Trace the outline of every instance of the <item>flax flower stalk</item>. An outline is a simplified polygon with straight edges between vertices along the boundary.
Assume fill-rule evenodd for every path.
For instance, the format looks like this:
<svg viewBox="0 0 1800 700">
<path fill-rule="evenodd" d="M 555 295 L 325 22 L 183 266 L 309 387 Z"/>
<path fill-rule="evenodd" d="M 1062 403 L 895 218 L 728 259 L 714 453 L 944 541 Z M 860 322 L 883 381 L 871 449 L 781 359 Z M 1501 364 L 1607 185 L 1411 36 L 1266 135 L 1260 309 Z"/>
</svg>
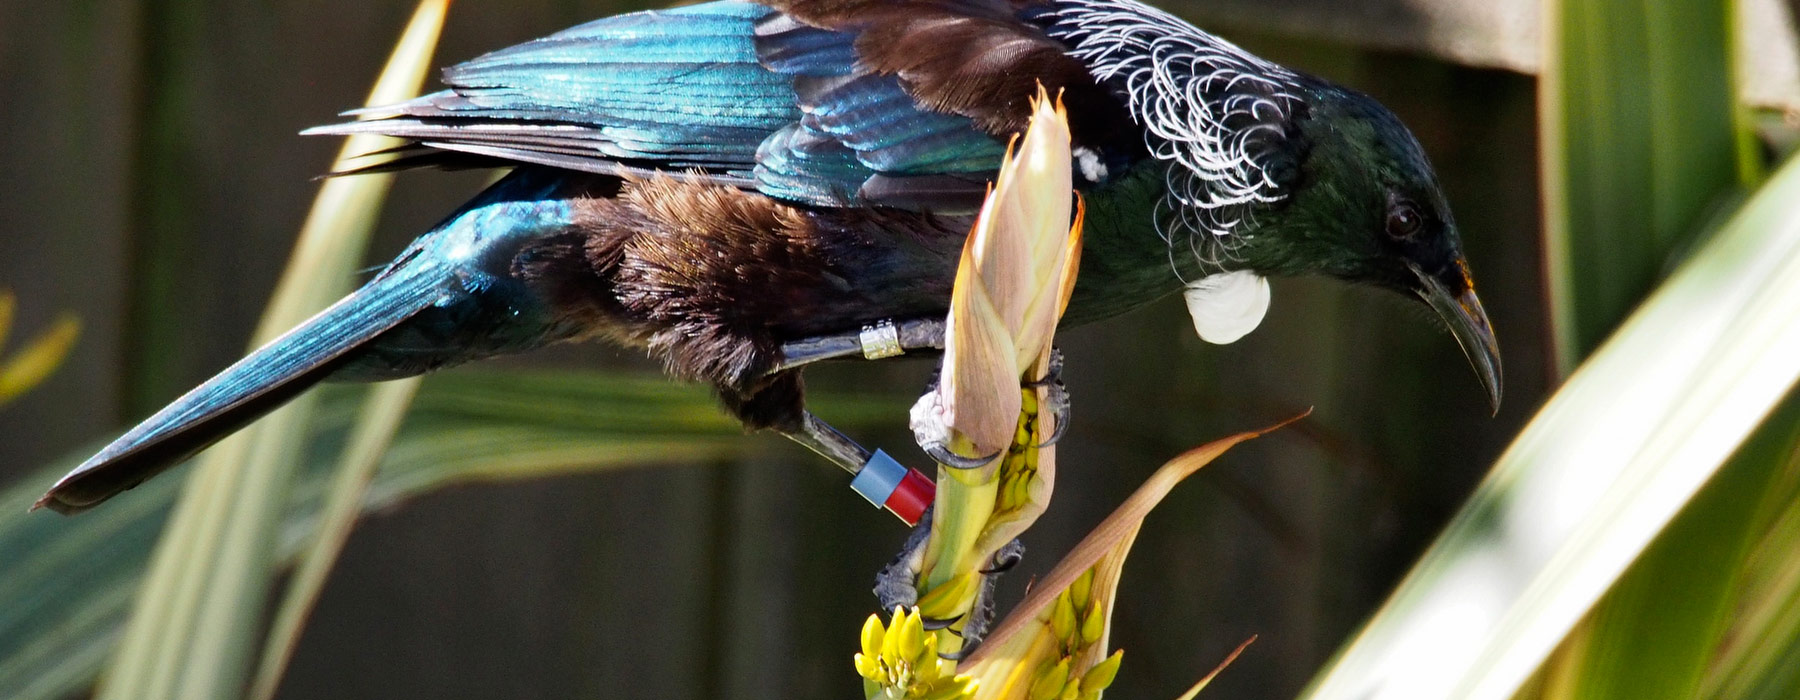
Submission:
<svg viewBox="0 0 1800 700">
<path fill-rule="evenodd" d="M 1066 114 L 1040 87 L 1027 133 L 1010 150 L 963 252 L 953 293 L 941 380 L 913 409 L 913 427 L 922 440 L 940 440 L 960 456 L 996 455 L 976 468 L 941 467 L 930 538 L 919 566 L 917 607 L 895 610 L 888 626 L 872 615 L 863 628 L 861 651 L 853 658 L 867 697 L 897 700 L 1096 700 L 1120 670 L 1122 652 L 1107 653 L 1110 620 L 1123 563 L 1144 517 L 1176 484 L 1238 443 L 1274 429 L 1239 434 L 1188 452 L 1165 466 L 1067 556 L 968 659 L 952 670 L 942 657 L 960 651 L 985 568 L 998 550 L 1028 528 L 1048 503 L 1054 476 L 1054 447 L 1041 446 L 1054 427 L 1042 409 L 1049 393 L 1041 383 L 1051 370 L 1051 339 L 1074 286 L 1081 242 L 1080 212 L 1072 207 L 1071 152 Z M 922 620 L 952 620 L 949 629 L 926 630 Z M 1187 691 L 1191 699 L 1218 670 Z"/>
<path fill-rule="evenodd" d="M 1041 380 L 1047 372 L 1054 331 L 1073 289 L 1080 253 L 1080 224 L 1070 225 L 1072 194 L 1070 133 L 1061 103 L 1052 104 L 1040 87 L 1029 129 L 1008 154 L 964 248 L 951 302 L 941 383 L 937 391 L 942 421 L 951 429 L 954 447 L 972 456 L 996 453 L 1011 444 L 1021 407 L 1020 382 Z"/>
<path fill-rule="evenodd" d="M 932 532 L 919 573 L 921 605 L 930 618 L 953 619 L 969 612 L 979 588 L 979 574 L 997 550 L 1030 525 L 1047 503 L 1054 475 L 1054 449 L 1037 447 L 1052 429 L 1037 411 L 1047 397 L 1045 387 L 1027 385 L 1045 378 L 1049 370 L 1052 336 L 1074 286 L 1081 243 L 1079 216 L 1074 215 L 1070 138 L 1066 112 L 1040 88 L 1026 133 L 1013 143 L 963 250 L 947 323 L 945 357 L 938 387 L 914 406 L 914 430 L 945 439 L 950 450 L 963 455 L 998 455 L 989 464 L 975 469 L 940 468 Z"/>
</svg>

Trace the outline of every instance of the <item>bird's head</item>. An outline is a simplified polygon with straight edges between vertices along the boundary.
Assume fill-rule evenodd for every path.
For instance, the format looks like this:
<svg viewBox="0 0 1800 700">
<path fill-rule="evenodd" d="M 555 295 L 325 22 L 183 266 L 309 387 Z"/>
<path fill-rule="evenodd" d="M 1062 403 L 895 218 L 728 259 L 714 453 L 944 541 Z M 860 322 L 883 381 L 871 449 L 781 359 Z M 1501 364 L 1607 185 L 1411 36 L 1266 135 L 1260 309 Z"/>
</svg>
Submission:
<svg viewBox="0 0 1800 700">
<path fill-rule="evenodd" d="M 1280 147 L 1295 166 L 1282 198 L 1248 217 L 1235 253 L 1251 268 L 1262 274 L 1320 273 L 1397 292 L 1428 305 L 1450 329 L 1481 381 L 1496 412 L 1502 393 L 1501 364 L 1495 337 L 1477 294 L 1455 220 L 1422 147 L 1397 116 L 1368 95 L 1307 78 L 1300 93 L 1305 106 L 1295 114 Z"/>
<path fill-rule="evenodd" d="M 1448 325 L 1473 366 L 1496 410 L 1501 396 L 1501 363 L 1489 321 L 1476 295 L 1453 217 L 1421 146 L 1393 113 L 1365 95 L 1266 61 L 1162 11 L 1134 0 L 1050 0 L 1037 20 L 1114 97 L 1142 132 L 1142 169 L 1161 206 L 1154 219 L 1177 273 L 1187 280 L 1185 296 L 1203 339 L 1228 343 L 1257 326 L 1268 303 L 1267 275 L 1325 274 L 1396 291 L 1428 304 Z M 1111 172 L 1097 155 L 1085 160 L 1076 152 L 1086 180 L 1100 182 Z"/>
</svg>

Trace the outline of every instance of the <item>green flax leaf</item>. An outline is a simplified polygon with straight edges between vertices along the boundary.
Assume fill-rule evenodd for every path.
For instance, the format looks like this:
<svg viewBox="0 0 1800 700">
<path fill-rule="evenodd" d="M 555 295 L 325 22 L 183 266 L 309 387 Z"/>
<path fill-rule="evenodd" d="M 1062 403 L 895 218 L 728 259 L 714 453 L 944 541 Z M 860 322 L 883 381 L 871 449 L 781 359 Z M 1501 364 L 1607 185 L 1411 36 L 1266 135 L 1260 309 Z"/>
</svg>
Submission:
<svg viewBox="0 0 1800 700">
<path fill-rule="evenodd" d="M 347 542 L 375 472 L 395 436 L 422 380 L 416 377 L 387 383 L 371 390 L 360 417 L 354 427 L 340 464 L 335 469 L 311 546 L 303 554 L 273 619 L 249 696 L 258 700 L 271 700 L 290 661 L 306 621 L 336 561 Z"/>
<path fill-rule="evenodd" d="M 1733 3 L 1716 0 L 1551 0 L 1545 4 L 1546 62 L 1539 82 L 1546 240 L 1557 363 L 1566 375 L 1654 288 L 1675 255 L 1688 247 L 1714 204 L 1734 189 L 1752 154 L 1739 146 L 1748 133 L 1735 99 L 1730 37 Z"/>
<path fill-rule="evenodd" d="M 1555 394 L 1502 457 L 1490 476 L 1379 612 L 1315 680 L 1306 698 L 1454 697 L 1499 700 L 1512 696 L 1657 535 L 1752 434 L 1800 378 L 1800 206 L 1800 164 L 1790 163 L 1775 174 L 1730 222 L 1670 278 Z"/>
<path fill-rule="evenodd" d="M 239 696 L 257 653 L 265 597 L 276 572 L 273 544 L 280 533 L 282 508 L 299 462 L 316 397 L 306 395 L 221 443 L 200 458 L 160 543 L 123 638 L 96 695 L 105 700 L 220 700 Z M 343 294 L 362 255 L 391 181 L 391 175 L 329 180 L 323 185 L 251 344 L 258 345 L 293 327 Z M 393 103 L 416 94 L 426 75 L 448 0 L 425 0 L 369 97 L 370 104 Z M 350 138 L 339 161 L 389 145 L 381 139 Z"/>
</svg>

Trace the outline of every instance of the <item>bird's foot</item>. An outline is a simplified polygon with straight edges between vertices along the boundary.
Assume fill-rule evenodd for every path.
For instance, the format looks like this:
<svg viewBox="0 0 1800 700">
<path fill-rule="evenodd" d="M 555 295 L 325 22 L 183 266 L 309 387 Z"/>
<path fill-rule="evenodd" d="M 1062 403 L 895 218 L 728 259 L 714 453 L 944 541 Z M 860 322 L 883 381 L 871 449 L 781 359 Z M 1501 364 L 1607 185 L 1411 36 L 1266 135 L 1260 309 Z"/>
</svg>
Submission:
<svg viewBox="0 0 1800 700">
<path fill-rule="evenodd" d="M 1048 447 L 1060 441 L 1065 434 L 1069 423 L 1071 408 L 1070 398 L 1061 376 L 1064 364 L 1063 356 L 1059 349 L 1052 347 L 1048 370 L 1044 377 L 1036 381 L 1023 383 L 1025 387 L 1046 387 L 1046 396 L 1040 408 L 1052 416 L 1052 432 L 1038 447 Z"/>
<path fill-rule="evenodd" d="M 990 631 L 996 613 L 995 592 L 1000 575 L 1016 566 L 1023 558 L 1024 548 L 1020 540 L 1014 539 L 995 553 L 988 568 L 980 571 L 982 579 L 970 612 L 961 632 L 964 644 L 958 653 L 943 655 L 952 660 L 961 660 L 974 650 Z"/>
<path fill-rule="evenodd" d="M 966 615 L 947 619 L 924 619 L 926 629 L 945 629 L 963 620 L 962 628 L 954 632 L 963 638 L 961 652 L 941 655 L 946 659 L 959 660 L 972 651 L 990 630 L 995 614 L 995 589 L 1000 575 L 1014 567 L 1023 559 L 1024 546 L 1016 538 L 996 552 L 988 567 L 979 571 L 981 579 L 969 611 Z M 921 568 L 931 529 L 931 511 L 929 508 L 899 554 L 877 574 L 874 592 L 882 609 L 909 608 L 918 603 L 918 573 Z"/>
<path fill-rule="evenodd" d="M 953 429 L 944 421 L 945 412 L 942 405 L 942 398 L 934 385 L 925 392 L 910 410 L 909 423 L 919 447 L 941 465 L 957 469 L 974 469 L 988 465 L 1001 456 L 1002 452 L 998 451 L 990 455 L 971 457 L 960 454 L 949 447 Z"/>
<path fill-rule="evenodd" d="M 969 457 L 950 449 L 951 428 L 945 423 L 941 398 L 934 383 L 912 407 L 909 421 L 916 441 L 923 451 L 941 464 L 958 469 L 971 469 L 985 466 L 1000 456 L 1000 452 L 985 456 Z M 1071 411 L 1071 403 L 1067 389 L 1062 380 L 1063 356 L 1059 349 L 1052 348 L 1049 364 L 1045 376 L 1037 380 L 1022 383 L 1022 388 L 1047 388 L 1040 410 L 1051 415 L 1052 432 L 1038 447 L 1045 447 L 1056 444 L 1066 433 Z"/>
<path fill-rule="evenodd" d="M 922 569 L 924 555 L 929 539 L 935 506 L 927 508 L 900 551 L 876 576 L 876 584 L 873 591 L 882 609 L 891 610 L 896 607 L 909 608 L 917 604 L 918 599 L 917 582 L 918 572 Z"/>
</svg>

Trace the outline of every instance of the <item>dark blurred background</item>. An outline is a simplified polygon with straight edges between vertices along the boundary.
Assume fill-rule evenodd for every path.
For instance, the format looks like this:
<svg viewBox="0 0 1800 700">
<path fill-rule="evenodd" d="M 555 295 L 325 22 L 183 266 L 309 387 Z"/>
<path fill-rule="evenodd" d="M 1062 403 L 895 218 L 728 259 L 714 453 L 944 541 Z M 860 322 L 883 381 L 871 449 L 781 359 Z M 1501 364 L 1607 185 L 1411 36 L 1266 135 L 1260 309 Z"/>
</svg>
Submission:
<svg viewBox="0 0 1800 700">
<path fill-rule="evenodd" d="M 1208 697 L 1289 697 L 1381 600 L 1540 401 L 1548 381 L 1537 202 L 1533 78 L 1495 66 L 1521 67 L 1518 9 L 1536 3 L 1279 2 L 1169 0 L 1159 3 L 1276 61 L 1353 85 L 1391 106 L 1416 132 L 1440 170 L 1504 351 L 1508 397 L 1494 418 L 1452 338 L 1413 303 L 1319 279 L 1277 280 L 1268 323 L 1237 345 L 1214 348 L 1198 341 L 1178 299 L 1062 335 L 1076 417 L 1062 450 L 1055 505 L 1027 537 L 1028 560 L 1006 580 L 1004 607 L 1164 460 L 1197 443 L 1316 408 L 1301 425 L 1235 451 L 1176 491 L 1146 523 L 1126 570 L 1112 643 L 1128 650 L 1116 697 L 1173 697 L 1251 634 L 1260 640 L 1211 688 Z M 8 483 L 139 418 L 239 356 L 338 141 L 294 135 L 360 102 L 413 6 L 404 0 L 0 2 L 0 284 L 21 297 L 16 333 L 29 335 L 62 310 L 78 312 L 86 327 L 76 351 L 49 384 L 0 411 L 0 483 Z M 873 609 L 872 576 L 904 540 L 902 525 L 858 500 L 842 474 L 797 448 L 779 447 L 776 458 L 617 472 L 440 492 L 361 522 L 321 601 L 281 693 L 281 698 L 858 697 L 850 659 L 861 619 Z M 437 62 L 443 65 L 645 3 L 590 0 L 461 0 L 452 9 Z M 400 178 L 369 261 L 377 264 L 480 187 L 483 173 L 415 173 Z M 894 396 L 891 428 L 856 436 L 923 464 L 904 429 L 905 409 L 924 384 L 929 362 L 825 367 L 811 378 L 819 390 Z M 641 357 L 593 345 L 523 357 L 511 364 L 654 371 Z"/>
</svg>

